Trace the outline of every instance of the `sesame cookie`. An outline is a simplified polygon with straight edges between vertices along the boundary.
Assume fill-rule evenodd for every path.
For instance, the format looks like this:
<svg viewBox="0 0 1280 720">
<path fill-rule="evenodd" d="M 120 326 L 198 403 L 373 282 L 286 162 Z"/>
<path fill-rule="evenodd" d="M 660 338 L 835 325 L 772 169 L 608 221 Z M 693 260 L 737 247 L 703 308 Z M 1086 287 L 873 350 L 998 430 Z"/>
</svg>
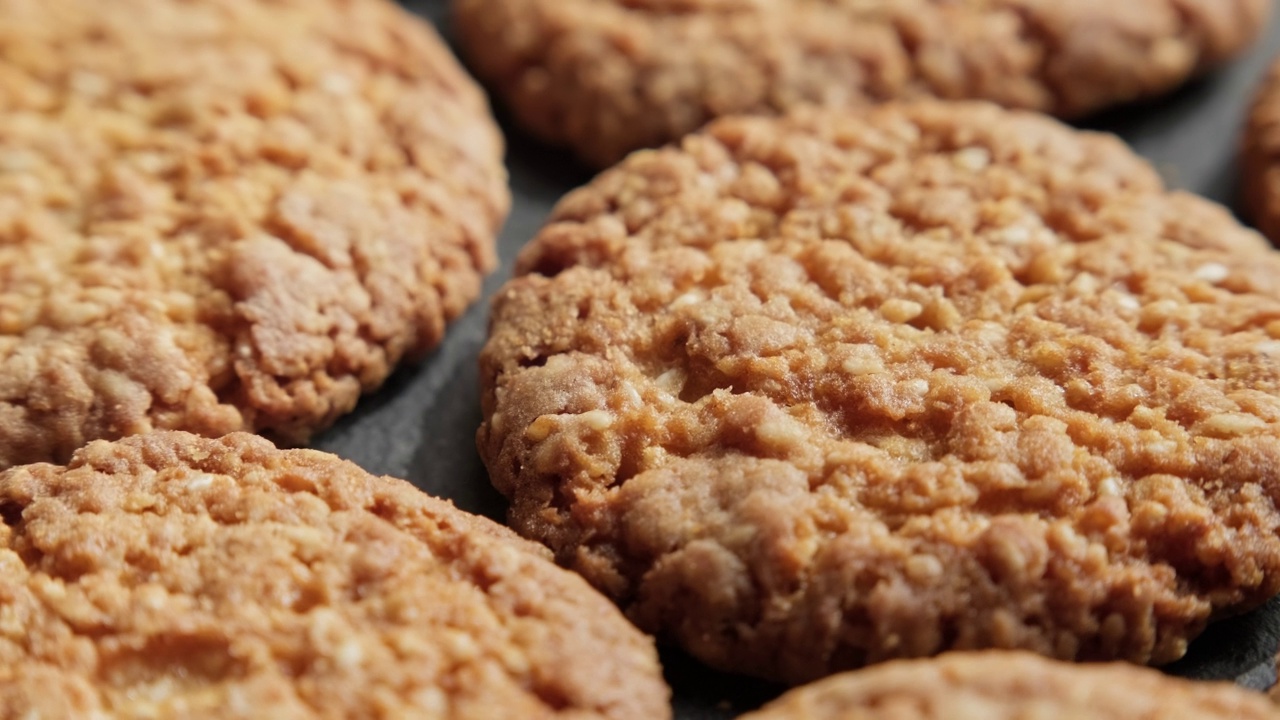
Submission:
<svg viewBox="0 0 1280 720">
<path fill-rule="evenodd" d="M 1276 59 L 1258 87 L 1246 124 L 1241 159 L 1244 208 L 1260 231 L 1274 241 L 1280 241 L 1280 59 Z"/>
<path fill-rule="evenodd" d="M 0 452 L 0 466 L 66 458 L 85 442 L 163 428 L 217 435 L 245 428 L 297 443 L 352 408 L 360 394 L 377 386 L 403 358 L 422 356 L 479 293 L 482 274 L 495 265 L 494 234 L 508 207 L 500 139 L 481 94 L 430 28 L 385 0 L 209 0 L 0 0 Z"/>
<path fill-rule="evenodd" d="M 1257 606 L 1280 588 L 1280 256 L 1216 204 L 1164 189 L 1154 170 L 1112 136 L 1076 132 L 1044 117 L 980 104 L 925 102 L 852 113 L 811 108 L 780 119 L 738 117 L 718 121 L 674 147 L 637 153 L 565 198 L 517 262 L 517 277 L 497 294 L 481 368 L 484 419 L 477 442 L 495 486 L 511 499 L 511 524 L 616 599 L 642 628 L 673 638 L 714 666 L 795 683 L 870 662 L 970 648 L 1022 648 L 1065 659 L 1117 659 L 1159 664 L 1176 660 L 1212 617 Z"/>
<path fill-rule="evenodd" d="M 179 432 L 155 432 L 111 443 L 98 440 L 76 453 L 67 467 L 44 464 L 14 467 L 0 476 L 0 717 L 151 718 L 666 718 L 671 714 L 652 642 L 633 628 L 610 603 L 573 574 L 553 566 L 544 550 L 483 518 L 465 513 L 396 479 L 374 477 L 331 455 L 309 450 L 280 451 L 258 436 L 238 433 L 214 440 Z"/>
<path fill-rule="evenodd" d="M 1166 91 L 1207 68 L 1222 63 L 1252 42 L 1266 24 L 1271 0 L 721 0 L 453 0 L 457 35 L 471 66 L 508 103 L 522 124 L 545 141 L 570 146 L 587 162 L 603 167 L 639 147 L 655 146 L 684 135 L 713 118 L 738 113 L 779 113 L 808 102 L 848 105 L 907 98 L 981 99 L 1070 117 Z"/>
<path fill-rule="evenodd" d="M 742 716 L 739 720 L 1129 720 L 1133 718 L 1159 718 L 1163 720 L 1276 720 L 1280 715 L 1259 695 L 1228 683 L 1197 682 L 1165 676 L 1154 670 L 1122 664 L 1072 665 L 1017 652 L 955 653 L 932 660 L 900 661 L 863 671 L 842 674 L 790 692 L 759 711 Z"/>
</svg>

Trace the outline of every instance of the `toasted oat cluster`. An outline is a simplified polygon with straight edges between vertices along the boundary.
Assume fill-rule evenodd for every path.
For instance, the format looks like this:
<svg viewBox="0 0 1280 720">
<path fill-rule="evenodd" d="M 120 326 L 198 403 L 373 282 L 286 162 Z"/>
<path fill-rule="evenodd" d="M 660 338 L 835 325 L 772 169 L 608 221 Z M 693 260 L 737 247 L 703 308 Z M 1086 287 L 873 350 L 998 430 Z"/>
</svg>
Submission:
<svg viewBox="0 0 1280 720">
<path fill-rule="evenodd" d="M 1266 26 L 1271 0 L 452 0 L 459 39 L 471 66 L 507 102 L 523 125 L 547 141 L 568 146 L 589 163 L 604 167 L 635 149 L 674 140 L 714 118 L 737 113 L 779 113 L 813 101 L 845 106 L 907 98 L 979 99 L 1071 117 L 1163 92 L 1242 51 Z"/>
<path fill-rule="evenodd" d="M 239 432 L 215 441 L 177 432 L 159 432 L 110 443 L 100 440 L 79 451 L 67 467 L 44 464 L 12 468 L 0 478 L 0 718 L 441 718 L 488 720 L 495 718 L 660 719 L 671 716 L 653 645 L 581 579 L 553 565 L 543 550 L 484 518 L 469 515 L 396 479 L 378 478 L 328 454 L 305 450 L 279 451 L 260 438 Z"/>
<path fill-rule="evenodd" d="M 480 291 L 481 275 L 495 265 L 494 234 L 509 204 L 500 137 L 478 90 L 429 27 L 385 0 L 208 0 L 0 0 L 0 436 L 0 468 L 31 461 L 64 461 L 86 441 L 166 428 L 216 435 L 245 428 L 295 443 L 350 409 L 362 392 L 377 386 L 402 358 L 424 354 Z"/>
<path fill-rule="evenodd" d="M 1159 718 L 1171 720 L 1274 720 L 1278 713 L 1260 696 L 1228 683 L 1203 683 L 1171 678 L 1152 670 L 1119 663 L 1100 665 L 1070 665 L 1019 652 L 956 653 L 934 660 L 902 661 L 860 672 L 840 675 L 793 691 L 758 712 L 743 715 L 740 720 L 1025 720 L 1032 718 L 1053 718 L 1057 720 L 1130 720 L 1134 718 Z"/>
<path fill-rule="evenodd" d="M 510 522 L 618 601 L 641 627 L 677 641 L 713 666 L 794 682 L 885 659 L 980 647 L 1025 648 L 1062 659 L 1118 659 L 1157 664 L 1177 660 L 1211 617 L 1254 607 L 1280 589 L 1280 257 L 1221 208 L 1189 195 L 1165 191 L 1152 169 L 1112 137 L 1072 131 L 1051 120 L 985 105 L 921 102 L 860 113 L 807 110 L 780 119 L 738 118 L 719 121 L 675 147 L 636 154 L 565 199 L 518 261 L 517 277 L 498 294 L 482 360 L 484 420 L 477 442 L 494 483 L 512 502 Z"/>
</svg>

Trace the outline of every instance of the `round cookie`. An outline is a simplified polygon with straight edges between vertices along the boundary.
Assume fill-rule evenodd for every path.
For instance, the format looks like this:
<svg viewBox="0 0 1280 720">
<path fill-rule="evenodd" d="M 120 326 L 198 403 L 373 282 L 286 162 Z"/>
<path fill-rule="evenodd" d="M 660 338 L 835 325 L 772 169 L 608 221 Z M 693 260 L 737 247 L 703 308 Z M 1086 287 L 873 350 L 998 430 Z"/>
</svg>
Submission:
<svg viewBox="0 0 1280 720">
<path fill-rule="evenodd" d="M 1258 35 L 1271 11 L 1271 0 L 861 0 L 853 3 L 828 0 L 453 0 L 457 36 L 471 67 L 506 101 L 522 124 L 545 141 L 570 147 L 588 163 L 605 167 L 636 148 L 660 145 L 692 131 L 711 119 L 735 113 L 779 113 L 809 102 L 846 105 L 910 98 L 980 99 L 1067 116 L 1078 116 L 1115 104 L 1161 93 L 1236 54 Z"/>
<path fill-rule="evenodd" d="M 510 522 L 617 600 L 641 627 L 675 640 L 713 666 L 795 683 L 884 659 L 984 647 L 1029 649 L 1064 659 L 1117 659 L 1158 664 L 1176 660 L 1211 618 L 1256 606 L 1280 589 L 1280 256 L 1221 208 L 1188 194 L 1166 192 L 1152 168 L 1113 137 L 1076 132 L 1044 117 L 978 104 L 924 102 L 851 113 L 811 109 L 785 117 L 721 119 L 676 147 L 638 153 L 564 199 L 517 261 L 517 276 L 497 294 L 481 368 L 484 420 L 477 442 L 495 486 L 511 499 Z"/>
<path fill-rule="evenodd" d="M 1124 664 L 1076 665 L 1057 662 L 1026 653 L 993 651 L 984 653 L 957 653 L 930 660 L 900 661 L 867 670 L 842 674 L 792 691 L 758 711 L 741 716 L 740 720 L 1023 720 L 1129 720 L 1133 718 L 1160 718 L 1164 720 L 1275 720 L 1280 717 L 1262 696 L 1228 683 L 1199 682 L 1165 676 L 1156 671 Z"/>
<path fill-rule="evenodd" d="M 670 711 L 654 648 L 611 604 L 575 575 L 553 566 L 541 549 L 484 518 L 469 515 L 398 480 L 374 477 L 331 455 L 307 450 L 279 451 L 262 438 L 240 432 L 215 440 L 178 432 L 156 432 L 113 442 L 98 441 L 77 452 L 68 467 L 41 464 L 11 468 L 0 477 L 0 717 L 180 717 L 667 718 Z"/>
<path fill-rule="evenodd" d="M 1262 80 L 1256 93 L 1246 124 L 1241 157 L 1243 196 L 1245 210 L 1260 231 L 1274 242 L 1280 241 L 1280 59 L 1276 60 Z"/>
<path fill-rule="evenodd" d="M 360 394 L 377 386 L 403 358 L 422 356 L 479 293 L 482 275 L 495 265 L 494 234 L 509 205 L 500 137 L 481 94 L 431 29 L 385 0 L 346 1 L 0 0 L 0 290 L 0 468 L 33 461 L 64 461 L 85 442 L 163 428 L 213 435 L 244 429 L 297 443 L 352 408 Z"/>
</svg>

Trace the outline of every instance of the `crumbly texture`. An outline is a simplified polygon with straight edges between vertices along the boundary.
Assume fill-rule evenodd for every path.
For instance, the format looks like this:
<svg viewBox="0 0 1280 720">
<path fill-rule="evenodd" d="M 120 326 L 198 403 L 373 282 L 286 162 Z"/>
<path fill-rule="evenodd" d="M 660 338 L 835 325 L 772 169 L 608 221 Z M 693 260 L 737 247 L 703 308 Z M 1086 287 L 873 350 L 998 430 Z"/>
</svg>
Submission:
<svg viewBox="0 0 1280 720">
<path fill-rule="evenodd" d="M 668 149 L 638 153 L 563 200 L 547 225 L 517 259 L 517 277 L 498 293 L 482 364 L 484 422 L 477 443 L 496 487 L 511 499 L 510 522 L 615 598 L 643 628 L 671 637 L 714 666 L 794 682 L 889 658 L 979 647 L 1025 648 L 1061 658 L 1167 663 L 1216 615 L 1254 607 L 1280 589 L 1280 256 L 1216 205 L 1186 194 L 1164 192 L 1154 171 L 1113 137 L 1072 131 L 1049 119 L 984 105 L 925 102 L 859 113 L 807 110 L 782 119 L 728 118 Z"/>
<path fill-rule="evenodd" d="M 792 691 L 758 711 L 742 716 L 739 720 L 1128 720 L 1139 718 L 1167 720 L 1276 720 L 1280 715 L 1262 696 L 1228 683 L 1197 682 L 1165 676 L 1155 671 L 1123 664 L 1071 665 L 1017 652 L 955 653 L 933 660 L 896 662 L 865 671 L 844 674 Z"/>
<path fill-rule="evenodd" d="M 112 0 L 0 0 L 0 297 L 0 466 L 65 459 L 85 442 L 164 428 L 218 435 L 234 430 L 256 430 L 295 443 L 352 408 L 360 394 L 379 385 L 401 359 L 425 354 L 480 291 L 481 275 L 495 265 L 494 234 L 509 205 L 499 135 L 480 92 L 430 28 L 385 0 Z"/>
<path fill-rule="evenodd" d="M 1271 66 L 1259 85 L 1245 126 L 1240 162 L 1242 174 L 1242 194 L 1245 210 L 1260 231 L 1274 242 L 1280 242 L 1280 57 Z"/>
<path fill-rule="evenodd" d="M 652 642 L 634 629 L 611 604 L 576 576 L 553 565 L 544 549 L 396 479 L 374 477 L 331 455 L 307 450 L 279 451 L 263 438 L 238 432 L 215 441 L 177 432 L 159 432 L 112 443 L 98 441 L 77 452 L 67 468 L 45 464 L 17 467 L 0 476 L 0 718 L 476 718 L 667 718 L 671 714 Z"/>
<path fill-rule="evenodd" d="M 779 113 L 811 102 L 844 105 L 912 98 L 979 99 L 1066 116 L 1078 116 L 1110 105 L 1162 93 L 1242 50 L 1265 28 L 1272 0 L 453 0 L 457 35 L 471 67 L 492 86 L 529 130 L 546 141 L 571 147 L 588 163 L 605 167 L 635 149 L 675 140 L 714 118 L 737 113 Z"/>
</svg>

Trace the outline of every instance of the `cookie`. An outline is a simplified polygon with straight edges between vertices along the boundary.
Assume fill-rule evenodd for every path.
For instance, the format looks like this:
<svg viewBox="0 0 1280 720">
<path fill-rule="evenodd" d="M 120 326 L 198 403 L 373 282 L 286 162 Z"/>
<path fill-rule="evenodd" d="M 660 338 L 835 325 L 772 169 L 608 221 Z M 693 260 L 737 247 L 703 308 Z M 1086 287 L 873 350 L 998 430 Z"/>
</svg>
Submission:
<svg viewBox="0 0 1280 720">
<path fill-rule="evenodd" d="M 524 127 L 545 141 L 570 147 L 588 163 L 605 167 L 636 148 L 661 145 L 694 130 L 712 118 L 738 113 L 780 113 L 809 102 L 849 105 L 909 98 L 980 99 L 1072 117 L 1169 90 L 1207 68 L 1221 64 L 1250 44 L 1266 24 L 1271 0 L 1073 0 L 867 0 L 856 2 L 769 0 L 453 0 L 457 37 L 471 67 L 501 96 Z"/>
<path fill-rule="evenodd" d="M 495 265 L 494 234 L 509 205 L 498 133 L 481 94 L 431 29 L 389 2 L 217 0 L 199 3 L 170 0 L 0 0 L 0 429 L 0 466 L 66 458 L 87 441 L 165 428 L 215 435 L 249 429 L 295 444 L 352 408 L 361 393 L 378 386 L 400 360 L 422 356 L 480 292 L 482 275 Z"/>
<path fill-rule="evenodd" d="M 740 720 L 924 720 L 935 718 L 957 720 L 1024 720 L 1031 717 L 1060 720 L 1127 720 L 1138 717 L 1177 720 L 1273 720 L 1279 716 L 1261 696 L 1228 683 L 1197 682 L 1166 676 L 1154 670 L 1117 663 L 1104 665 L 1070 665 L 1019 652 L 955 653 L 933 660 L 900 661 L 864 671 L 842 674 L 790 692 L 759 711 L 742 716 Z"/>
<path fill-rule="evenodd" d="M 1268 695 L 1272 702 L 1280 705 L 1280 654 L 1278 654 L 1275 660 L 1278 681 L 1270 687 L 1268 691 Z"/>
<path fill-rule="evenodd" d="M 111 443 L 100 440 L 77 452 L 68 467 L 40 464 L 13 468 L 0 475 L 0 717 L 234 717 L 665 718 L 671 715 L 654 648 L 614 607 L 579 578 L 555 566 L 541 549 L 495 524 L 420 492 L 402 480 L 375 477 L 329 454 L 305 450 L 279 451 L 261 437 L 239 433 L 215 440 L 178 432 L 156 432 Z"/>
<path fill-rule="evenodd" d="M 1276 59 L 1260 83 L 1247 119 L 1241 156 L 1242 180 L 1242 193 L 1245 210 L 1259 229 L 1274 242 L 1280 239 L 1280 59 Z"/>
<path fill-rule="evenodd" d="M 638 153 L 565 198 L 517 260 L 517 276 L 497 294 L 481 365 L 484 422 L 476 441 L 495 486 L 511 500 L 510 522 L 618 601 L 642 628 L 672 638 L 715 667 L 796 683 L 868 663 L 953 649 L 1022 648 L 1065 659 L 1116 659 L 1158 664 L 1176 660 L 1211 618 L 1256 606 L 1280 590 L 1280 256 L 1216 204 L 1164 189 L 1154 170 L 1113 137 L 1077 132 L 1044 117 L 980 104 L 922 102 L 855 113 L 809 109 L 778 119 L 738 117 L 718 121 L 676 147 Z"/>
</svg>

